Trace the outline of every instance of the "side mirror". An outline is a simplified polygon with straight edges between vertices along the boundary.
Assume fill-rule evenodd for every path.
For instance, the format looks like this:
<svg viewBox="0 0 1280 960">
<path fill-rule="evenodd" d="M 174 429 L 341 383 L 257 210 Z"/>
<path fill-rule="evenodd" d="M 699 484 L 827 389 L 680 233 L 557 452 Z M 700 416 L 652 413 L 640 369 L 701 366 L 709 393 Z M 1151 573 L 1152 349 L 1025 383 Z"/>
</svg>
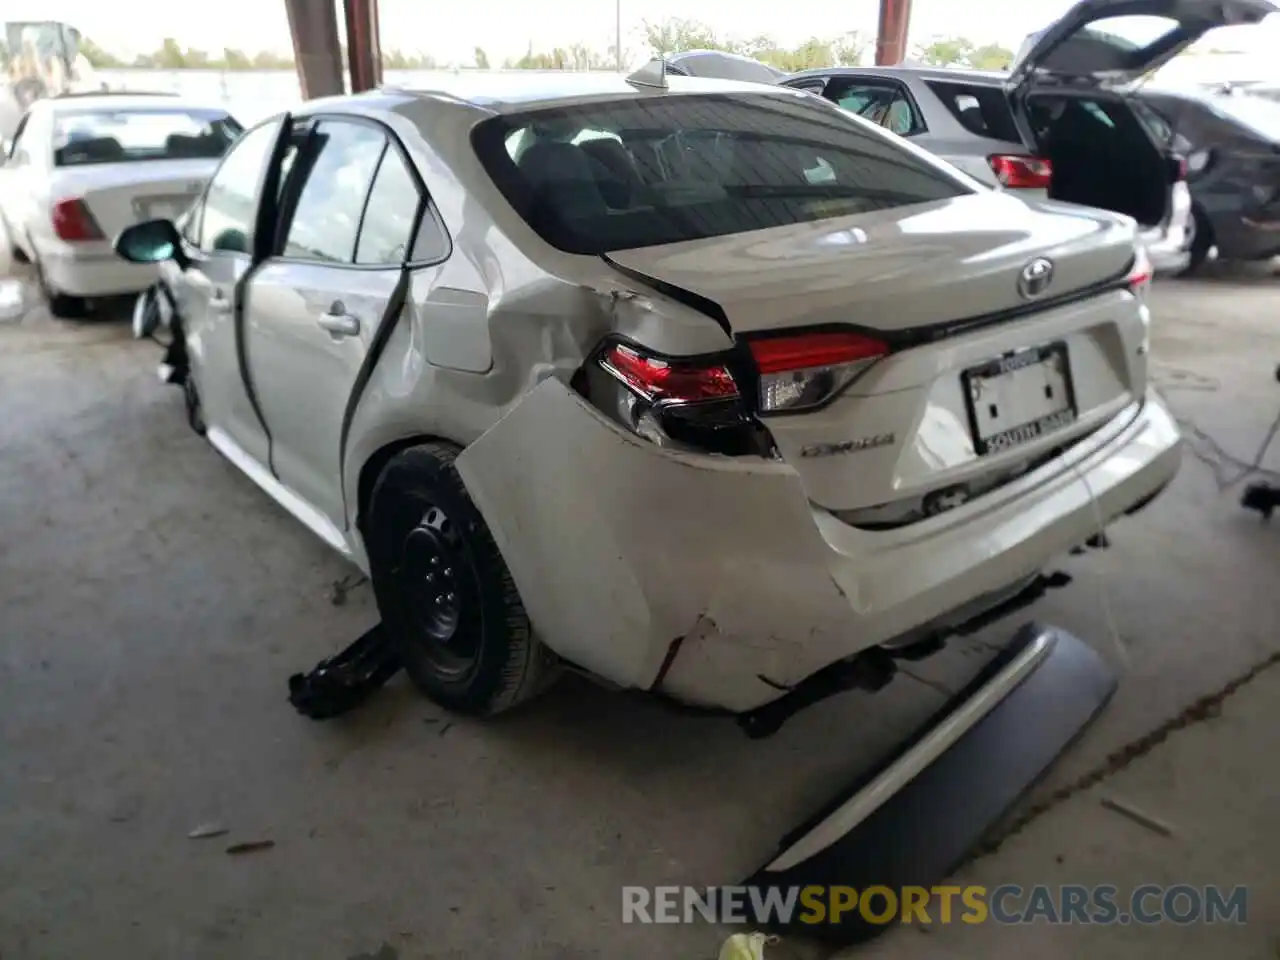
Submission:
<svg viewBox="0 0 1280 960">
<path fill-rule="evenodd" d="M 176 226 L 169 219 L 157 219 L 134 224 L 121 232 L 113 244 L 116 251 L 124 260 L 141 264 L 154 264 L 180 257 L 181 239 Z"/>
</svg>

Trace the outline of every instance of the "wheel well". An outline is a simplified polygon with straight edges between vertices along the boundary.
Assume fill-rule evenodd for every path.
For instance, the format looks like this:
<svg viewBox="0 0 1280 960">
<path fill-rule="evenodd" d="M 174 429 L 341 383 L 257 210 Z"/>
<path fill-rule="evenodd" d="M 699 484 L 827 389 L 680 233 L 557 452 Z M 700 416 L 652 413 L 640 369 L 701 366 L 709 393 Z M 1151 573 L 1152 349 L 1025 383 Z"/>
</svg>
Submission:
<svg viewBox="0 0 1280 960">
<path fill-rule="evenodd" d="M 369 457 L 361 469 L 358 482 L 356 526 L 364 534 L 364 525 L 374 488 L 382 471 L 394 456 L 407 449 L 427 443 L 443 443 L 461 450 L 463 446 L 450 439 L 433 435 L 417 435 L 396 440 L 382 447 Z"/>
</svg>

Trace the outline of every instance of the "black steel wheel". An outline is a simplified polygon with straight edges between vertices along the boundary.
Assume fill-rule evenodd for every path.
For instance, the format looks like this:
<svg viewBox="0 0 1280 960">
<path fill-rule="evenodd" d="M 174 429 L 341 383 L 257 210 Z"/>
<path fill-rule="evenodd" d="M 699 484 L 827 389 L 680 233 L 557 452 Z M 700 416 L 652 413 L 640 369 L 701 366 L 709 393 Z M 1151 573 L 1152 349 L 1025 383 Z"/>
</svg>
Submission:
<svg viewBox="0 0 1280 960">
<path fill-rule="evenodd" d="M 554 660 L 535 637 L 514 581 L 479 511 L 469 497 L 453 463 L 456 451 L 447 445 L 431 443 L 401 451 L 387 463 L 373 489 L 363 527 L 375 595 L 384 626 L 410 678 L 430 699 L 458 712 L 488 716 L 511 708 L 545 687 L 554 674 Z"/>
</svg>

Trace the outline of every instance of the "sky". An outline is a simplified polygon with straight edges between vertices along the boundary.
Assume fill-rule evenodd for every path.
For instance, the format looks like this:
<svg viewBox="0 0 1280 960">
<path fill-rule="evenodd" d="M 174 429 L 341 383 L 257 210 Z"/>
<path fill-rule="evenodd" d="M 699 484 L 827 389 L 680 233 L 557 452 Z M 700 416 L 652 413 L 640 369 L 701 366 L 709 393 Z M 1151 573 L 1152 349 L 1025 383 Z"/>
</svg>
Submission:
<svg viewBox="0 0 1280 960">
<path fill-rule="evenodd" d="M 483 47 L 492 63 L 522 55 L 529 46 L 542 50 L 581 42 L 602 51 L 614 42 L 616 6 L 612 0 L 472 0 L 462 5 L 431 0 L 379 0 L 383 47 L 430 54 L 442 63 L 470 63 L 475 46 Z M 155 50 L 168 35 L 183 45 L 214 51 L 222 47 L 289 52 L 290 42 L 283 0 L 219 0 L 215 3 L 162 3 L 152 0 L 3 0 L 4 19 L 60 19 L 75 26 L 105 49 L 128 55 Z M 829 38 L 854 29 L 874 38 L 879 0 L 819 0 L 806 4 L 800 17 L 794 5 L 783 0 L 620 0 L 625 50 L 644 60 L 642 23 L 684 16 L 708 24 L 723 37 L 745 39 L 765 34 L 788 46 L 812 37 Z M 1007 5 L 990 0 L 913 0 L 911 43 L 937 35 L 962 35 L 979 42 L 998 42 L 1015 50 L 1026 35 L 1048 24 L 1071 6 L 1070 0 L 1029 0 Z M 1280 48 L 1279 14 L 1260 28 L 1229 28 L 1215 32 L 1212 44 L 1259 52 Z"/>
</svg>

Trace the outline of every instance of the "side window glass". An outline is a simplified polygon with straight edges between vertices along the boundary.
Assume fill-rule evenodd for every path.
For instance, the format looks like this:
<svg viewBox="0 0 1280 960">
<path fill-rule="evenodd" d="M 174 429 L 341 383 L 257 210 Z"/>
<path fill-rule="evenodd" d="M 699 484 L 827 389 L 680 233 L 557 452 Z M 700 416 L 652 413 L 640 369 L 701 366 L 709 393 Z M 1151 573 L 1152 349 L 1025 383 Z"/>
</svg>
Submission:
<svg viewBox="0 0 1280 960">
<path fill-rule="evenodd" d="M 835 102 L 841 107 L 852 112 L 861 114 L 875 98 L 875 91 L 867 88 L 850 86 L 839 91 L 835 98 Z"/>
<path fill-rule="evenodd" d="M 852 84 L 832 91 L 831 99 L 844 109 L 851 111 L 901 136 L 909 136 L 923 131 L 924 126 L 904 90 L 894 84 Z"/>
<path fill-rule="evenodd" d="M 821 95 L 826 85 L 826 80 L 822 78 L 787 84 L 792 88 L 819 95 Z"/>
<path fill-rule="evenodd" d="M 210 181 L 198 226 L 199 248 L 206 251 L 229 251 L 247 253 L 252 251 L 253 232 L 257 209 L 258 186 L 279 134 L 280 122 L 272 122 L 249 131 L 233 146 Z"/>
<path fill-rule="evenodd" d="M 285 257 L 349 264 L 353 262 L 361 217 L 380 158 L 387 145 L 385 136 L 373 127 L 360 123 L 326 120 L 320 122 L 304 149 L 308 153 L 309 169 L 290 220 L 283 252 Z"/>
<path fill-rule="evenodd" d="M 413 222 L 420 200 L 418 188 L 398 151 L 389 148 L 384 155 L 371 188 L 356 249 L 355 263 L 369 265 L 400 264 L 406 259 L 412 239 Z M 414 259 L 427 259 L 418 256 L 415 250 Z"/>
</svg>

